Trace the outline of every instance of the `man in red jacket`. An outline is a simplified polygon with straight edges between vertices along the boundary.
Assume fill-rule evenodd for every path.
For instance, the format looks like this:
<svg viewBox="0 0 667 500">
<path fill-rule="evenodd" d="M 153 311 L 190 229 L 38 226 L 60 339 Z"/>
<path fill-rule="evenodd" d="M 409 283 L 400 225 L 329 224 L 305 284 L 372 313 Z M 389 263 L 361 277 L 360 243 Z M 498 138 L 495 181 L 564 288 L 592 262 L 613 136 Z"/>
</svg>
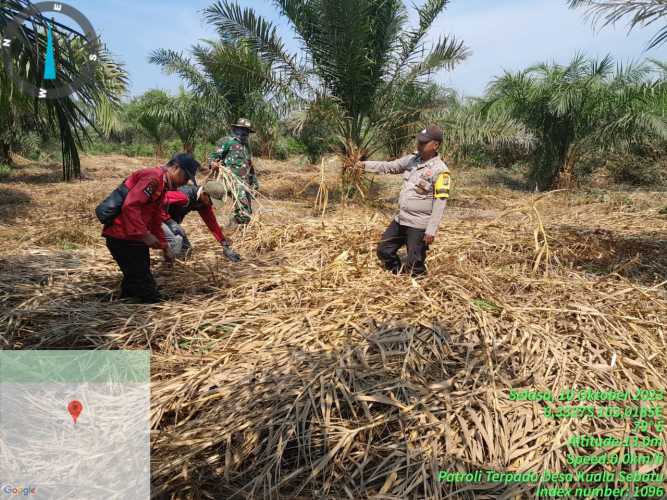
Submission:
<svg viewBox="0 0 667 500">
<path fill-rule="evenodd" d="M 196 185 L 195 175 L 200 165 L 191 155 L 180 154 L 173 157 L 169 163 L 165 166 L 140 170 L 133 173 L 123 183 L 128 190 L 119 215 L 103 229 L 103 235 L 106 239 L 107 247 L 123 273 L 121 298 L 134 298 L 146 303 L 154 303 L 162 300 L 150 269 L 150 248 L 168 250 L 166 239 L 161 226 L 162 222 L 161 213 L 165 192 L 183 186 L 190 180 Z"/>
</svg>

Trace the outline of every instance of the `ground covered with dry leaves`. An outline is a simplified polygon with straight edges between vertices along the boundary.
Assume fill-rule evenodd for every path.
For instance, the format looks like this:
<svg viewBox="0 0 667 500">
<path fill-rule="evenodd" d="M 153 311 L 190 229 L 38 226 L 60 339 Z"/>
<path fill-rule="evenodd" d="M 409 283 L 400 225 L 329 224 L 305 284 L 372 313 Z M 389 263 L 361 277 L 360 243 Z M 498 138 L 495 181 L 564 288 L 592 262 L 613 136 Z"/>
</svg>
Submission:
<svg viewBox="0 0 667 500">
<path fill-rule="evenodd" d="M 624 420 L 578 419 L 547 420 L 542 413 L 546 403 L 509 401 L 508 388 L 558 391 L 570 387 L 612 390 L 665 387 L 667 376 L 667 217 L 659 212 L 666 203 L 665 193 L 601 189 L 538 195 L 521 190 L 518 179 L 491 171 L 454 171 L 454 196 L 429 259 L 429 277 L 420 281 L 385 274 L 376 263 L 375 244 L 395 210 L 400 178 L 375 178 L 372 204 L 339 204 L 333 162 L 321 169 L 299 163 L 257 162 L 262 189 L 257 218 L 245 231 L 229 230 L 243 264 L 230 264 L 195 213 L 183 223 L 195 246 L 194 258 L 168 271 L 155 255 L 154 272 L 168 302 L 156 306 L 134 305 L 115 300 L 120 275 L 102 241 L 93 207 L 132 170 L 154 162 L 120 157 L 86 157 L 84 182 L 58 183 L 58 168 L 24 165 L 0 185 L 0 349 L 150 349 L 152 353 L 152 424 L 153 490 L 160 498 L 532 498 L 534 485 L 438 483 L 439 470 L 582 471 L 566 463 L 572 434 L 626 435 L 630 422 Z M 623 470 L 666 471 L 665 466 L 627 466 Z M 223 206 L 219 220 L 226 223 L 230 214 Z M 578 454 L 599 454 L 596 448 L 577 450 Z"/>
</svg>

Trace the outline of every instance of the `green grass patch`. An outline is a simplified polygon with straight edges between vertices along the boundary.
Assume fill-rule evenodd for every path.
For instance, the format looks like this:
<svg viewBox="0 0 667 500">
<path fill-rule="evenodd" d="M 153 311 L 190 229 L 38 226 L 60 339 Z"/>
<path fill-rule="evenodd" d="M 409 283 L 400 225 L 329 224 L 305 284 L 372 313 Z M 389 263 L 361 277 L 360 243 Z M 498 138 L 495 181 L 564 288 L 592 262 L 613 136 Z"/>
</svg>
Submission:
<svg viewBox="0 0 667 500">
<path fill-rule="evenodd" d="M 583 270 L 589 273 L 602 276 L 610 274 L 612 271 L 608 266 L 593 264 L 595 263 L 586 263 L 581 266 Z"/>
<path fill-rule="evenodd" d="M 190 337 L 188 338 L 180 338 L 177 343 L 179 348 L 188 351 L 193 354 L 206 354 L 214 350 L 219 342 L 218 340 L 214 340 L 204 341 L 205 340 L 200 338 L 194 337 Z"/>
<path fill-rule="evenodd" d="M 0 164 L 0 179 L 7 179 L 11 176 L 12 170 L 12 169 L 9 165 L 5 164 Z"/>
<path fill-rule="evenodd" d="M 147 157 L 154 156 L 155 150 L 154 146 L 150 144 L 136 143 L 138 144 L 119 144 L 111 142 L 96 142 L 84 148 L 86 153 L 92 155 L 114 155 L 118 154 L 130 157 Z"/>
<path fill-rule="evenodd" d="M 488 312 L 497 312 L 502 311 L 502 307 L 489 300 L 481 298 L 471 300 L 474 307 L 480 310 Z"/>
<path fill-rule="evenodd" d="M 216 333 L 231 334 L 238 325 L 236 323 L 216 324 L 205 322 L 199 326 L 198 330 L 203 331 L 210 334 L 210 333 L 214 332 Z"/>
<path fill-rule="evenodd" d="M 76 245 L 78 244 L 67 241 L 63 241 L 62 243 L 62 247 L 63 251 L 74 251 L 79 249 L 79 245 Z"/>
</svg>

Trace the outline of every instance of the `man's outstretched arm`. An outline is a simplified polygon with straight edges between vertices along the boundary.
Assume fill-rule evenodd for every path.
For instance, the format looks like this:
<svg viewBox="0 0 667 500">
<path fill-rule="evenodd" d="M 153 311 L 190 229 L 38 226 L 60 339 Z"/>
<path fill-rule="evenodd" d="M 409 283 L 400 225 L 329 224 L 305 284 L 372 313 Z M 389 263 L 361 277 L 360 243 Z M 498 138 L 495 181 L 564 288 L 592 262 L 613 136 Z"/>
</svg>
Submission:
<svg viewBox="0 0 667 500">
<path fill-rule="evenodd" d="M 365 171 L 373 173 L 384 174 L 399 174 L 404 172 L 410 165 L 411 161 L 414 157 L 414 155 L 408 155 L 393 161 L 366 161 L 360 162 L 363 166 Z"/>
<path fill-rule="evenodd" d="M 202 208 L 198 211 L 202 220 L 204 221 L 209 230 L 216 240 L 220 243 L 226 240 L 221 228 L 220 227 L 215 215 L 214 211 L 211 206 L 207 206 Z"/>
<path fill-rule="evenodd" d="M 210 231 L 218 242 L 222 245 L 224 254 L 227 259 L 233 262 L 239 262 L 241 259 L 240 255 L 231 247 L 231 243 L 224 235 L 217 221 L 213 208 L 210 205 L 199 209 L 199 214 L 206 224 Z"/>
</svg>

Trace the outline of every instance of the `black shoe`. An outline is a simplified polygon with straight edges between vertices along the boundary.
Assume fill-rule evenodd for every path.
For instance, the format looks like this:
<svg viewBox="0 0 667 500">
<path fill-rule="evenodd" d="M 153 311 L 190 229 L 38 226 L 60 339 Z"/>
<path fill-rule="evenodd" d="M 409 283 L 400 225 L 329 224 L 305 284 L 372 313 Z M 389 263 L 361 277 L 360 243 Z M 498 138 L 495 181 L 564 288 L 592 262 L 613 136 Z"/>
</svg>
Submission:
<svg viewBox="0 0 667 500">
<path fill-rule="evenodd" d="M 127 304 L 138 304 L 142 303 L 142 299 L 138 297 L 128 296 L 120 296 L 119 300 Z"/>
<path fill-rule="evenodd" d="M 155 295 L 151 295 L 146 297 L 141 297 L 139 301 L 143 304 L 155 304 L 163 302 L 167 300 L 167 298 L 161 294 L 157 293 Z"/>
<path fill-rule="evenodd" d="M 163 302 L 167 300 L 164 296 L 157 292 L 149 295 L 142 295 L 125 293 L 121 294 L 120 299 L 128 303 L 133 304 L 153 304 Z"/>
</svg>

